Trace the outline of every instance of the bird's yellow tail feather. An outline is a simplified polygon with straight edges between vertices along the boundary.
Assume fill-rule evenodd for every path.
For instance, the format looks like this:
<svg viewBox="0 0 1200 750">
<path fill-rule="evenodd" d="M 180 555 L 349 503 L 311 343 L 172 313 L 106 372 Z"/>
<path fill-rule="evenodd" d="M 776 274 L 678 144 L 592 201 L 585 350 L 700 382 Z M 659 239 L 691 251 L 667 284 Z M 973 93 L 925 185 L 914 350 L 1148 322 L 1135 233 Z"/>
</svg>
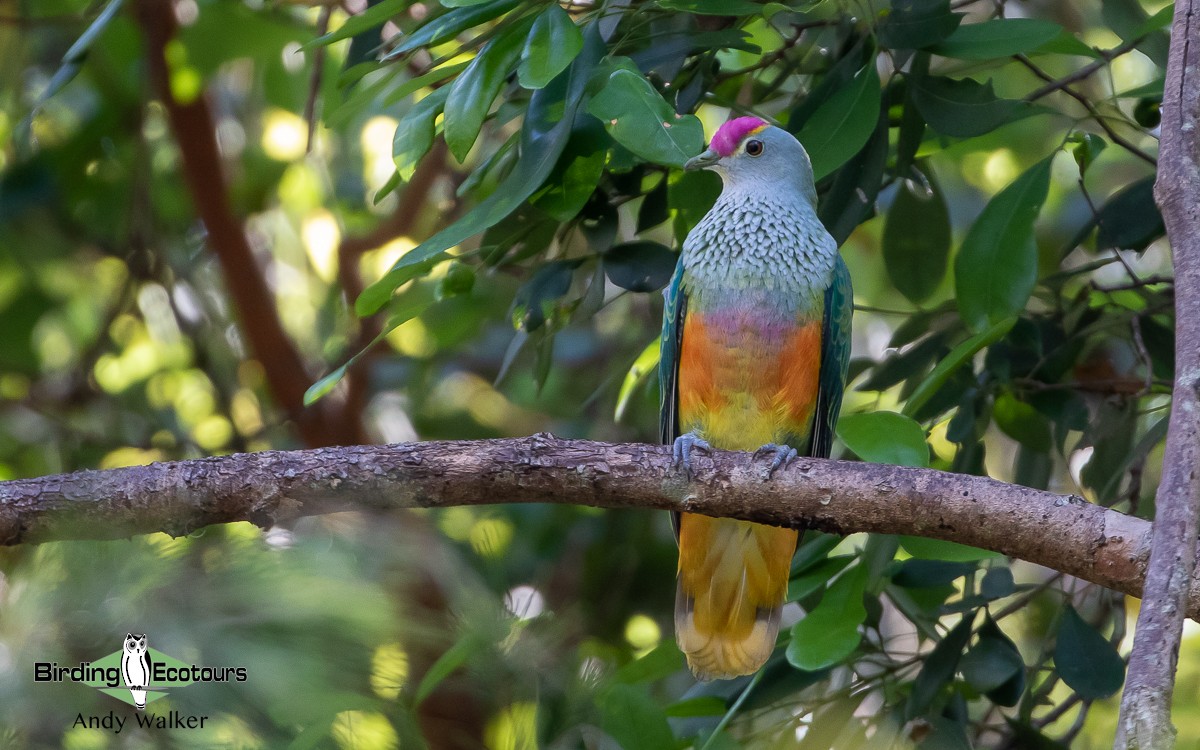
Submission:
<svg viewBox="0 0 1200 750">
<path fill-rule="evenodd" d="M 785 598 L 791 561 L 797 542 L 797 531 L 742 521 L 683 514 L 680 520 L 679 538 L 680 558 L 675 618 L 677 640 L 693 672 L 701 679 L 724 679 L 756 672 L 771 654 L 778 634 L 781 609 Z"/>
</svg>

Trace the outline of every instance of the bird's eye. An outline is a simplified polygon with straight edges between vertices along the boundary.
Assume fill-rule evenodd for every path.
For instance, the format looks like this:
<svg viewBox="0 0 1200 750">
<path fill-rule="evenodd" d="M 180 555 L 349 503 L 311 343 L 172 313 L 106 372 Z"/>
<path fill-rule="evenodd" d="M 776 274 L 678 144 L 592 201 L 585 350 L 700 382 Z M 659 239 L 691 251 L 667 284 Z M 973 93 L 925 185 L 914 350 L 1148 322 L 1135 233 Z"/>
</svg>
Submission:
<svg viewBox="0 0 1200 750">
<path fill-rule="evenodd" d="M 755 139 L 747 141 L 745 148 L 745 152 L 752 157 L 756 157 L 762 154 L 764 150 L 764 145 L 762 141 Z"/>
</svg>

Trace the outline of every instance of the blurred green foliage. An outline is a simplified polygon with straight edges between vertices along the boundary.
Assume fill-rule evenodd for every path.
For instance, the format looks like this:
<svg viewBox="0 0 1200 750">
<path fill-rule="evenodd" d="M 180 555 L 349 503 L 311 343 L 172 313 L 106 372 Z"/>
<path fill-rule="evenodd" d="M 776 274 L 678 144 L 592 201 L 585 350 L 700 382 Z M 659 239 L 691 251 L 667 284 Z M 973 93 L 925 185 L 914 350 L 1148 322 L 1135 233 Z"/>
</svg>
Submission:
<svg viewBox="0 0 1200 750">
<path fill-rule="evenodd" d="M 564 5 L 524 0 L 386 0 L 338 4 L 250 0 L 177 0 L 161 60 L 146 45 L 147 1 L 0 1 L 0 479 L 305 444 L 278 382 L 296 382 L 325 422 L 378 441 L 518 435 L 539 431 L 618 442 L 656 439 L 655 340 L 674 249 L 719 193 L 716 177 L 677 169 L 730 114 L 758 113 L 793 131 L 814 155 L 823 221 L 842 244 L 857 290 L 853 374 L 837 449 L 844 457 L 937 467 L 1072 493 L 1146 518 L 1152 514 L 1173 368 L 1170 256 L 1151 191 L 1170 6 L 1157 0 L 1084 2 L 629 0 Z M 1112 736 L 1132 614 L 1121 596 L 980 550 L 920 538 L 807 536 L 795 560 L 785 618 L 794 625 L 756 679 L 695 685 L 670 637 L 675 550 L 664 514 L 500 505 L 388 516 L 341 514 L 266 531 L 242 524 L 107 543 L 57 543 L 0 550 L 0 744 L 13 747 L 704 748 L 1107 747 Z M 246 666 L 247 682 L 181 688 L 151 708 L 212 716 L 205 730 L 112 732 L 72 727 L 76 716 L 126 707 L 79 685 L 32 683 L 34 661 L 74 664 L 112 652 L 124 632 L 147 632 L 152 648 L 201 664 Z M 271 300 L 244 300 L 198 217 L 212 192 L 192 184 L 167 95 L 178 104 L 204 103 L 229 200 L 217 206 L 244 228 L 249 250 L 233 267 L 266 280 Z M 1194 695 L 1200 664 L 1185 640 L 1175 718 L 1184 744 L 1200 739 Z M 246 343 L 268 318 L 277 319 L 305 371 L 286 371 Z"/>
</svg>

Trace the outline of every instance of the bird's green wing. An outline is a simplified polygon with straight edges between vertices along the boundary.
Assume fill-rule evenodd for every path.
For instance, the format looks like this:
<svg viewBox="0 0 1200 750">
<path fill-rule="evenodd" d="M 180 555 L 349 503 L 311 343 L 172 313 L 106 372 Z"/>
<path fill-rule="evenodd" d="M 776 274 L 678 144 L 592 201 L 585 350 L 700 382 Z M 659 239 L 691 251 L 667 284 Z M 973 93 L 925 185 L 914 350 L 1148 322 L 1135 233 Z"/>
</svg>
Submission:
<svg viewBox="0 0 1200 750">
<path fill-rule="evenodd" d="M 843 397 L 851 347 L 851 325 L 853 298 L 850 274 L 844 262 L 839 255 L 835 267 L 832 281 L 825 295 L 825 308 L 823 324 L 821 360 L 812 438 L 809 450 L 810 456 L 827 458 L 830 453 L 835 429 Z"/>
<path fill-rule="evenodd" d="M 662 331 L 660 342 L 659 380 L 660 388 L 660 438 L 663 443 L 670 444 L 679 436 L 678 395 L 678 368 L 683 329 L 683 322 L 687 304 L 687 298 L 681 287 L 683 267 L 680 261 L 664 293 L 665 302 Z"/>
</svg>

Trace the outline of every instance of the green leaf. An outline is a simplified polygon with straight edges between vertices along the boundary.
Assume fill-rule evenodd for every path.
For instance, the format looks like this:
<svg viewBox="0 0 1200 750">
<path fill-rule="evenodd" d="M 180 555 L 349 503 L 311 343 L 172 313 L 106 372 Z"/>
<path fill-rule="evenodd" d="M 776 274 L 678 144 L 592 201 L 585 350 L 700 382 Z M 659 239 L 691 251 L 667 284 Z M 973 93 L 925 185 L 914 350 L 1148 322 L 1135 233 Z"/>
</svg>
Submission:
<svg viewBox="0 0 1200 750">
<path fill-rule="evenodd" d="M 414 705 L 422 703 L 433 691 L 436 687 L 473 656 L 486 649 L 488 644 L 479 638 L 468 635 L 457 642 L 443 653 L 426 671 L 418 685 L 414 700 Z"/>
<path fill-rule="evenodd" d="M 849 161 L 836 172 L 828 189 L 822 196 L 818 208 L 818 217 L 839 246 L 843 243 L 860 224 L 875 215 L 875 202 L 883 182 L 883 175 L 888 159 L 888 128 L 887 112 L 882 112 L 873 135 L 868 140 L 867 144 Z"/>
<path fill-rule="evenodd" d="M 1133 455 L 1134 439 L 1136 433 L 1137 417 L 1136 400 L 1118 401 L 1114 399 L 1103 402 L 1097 408 L 1085 431 L 1084 439 L 1093 446 L 1092 456 L 1079 474 L 1082 483 L 1095 491 L 1099 503 L 1106 504 L 1115 499 Z"/>
<path fill-rule="evenodd" d="M 861 640 L 860 626 L 866 618 L 866 611 L 862 601 L 866 585 L 866 568 L 860 565 L 839 577 L 829 588 L 816 608 L 793 626 L 786 654 L 789 663 L 801 670 L 814 671 L 840 663 L 854 652 Z"/>
<path fill-rule="evenodd" d="M 356 301 L 356 312 L 362 316 L 372 314 L 383 306 L 399 284 L 396 280 L 412 273 L 409 267 L 422 263 L 501 221 L 515 210 L 542 185 L 552 171 L 567 143 L 588 78 L 604 48 L 594 23 L 585 34 L 585 50 L 565 73 L 548 86 L 533 93 L 521 132 L 521 156 L 514 168 L 495 191 L 455 222 L 437 233 L 405 255 L 384 277 L 367 288 Z"/>
<path fill-rule="evenodd" d="M 606 276 L 616 286 L 635 292 L 650 292 L 662 289 L 670 279 L 675 269 L 679 256 L 669 248 L 657 242 L 643 240 L 616 245 L 603 255 L 603 265 Z"/>
<path fill-rule="evenodd" d="M 1165 28 L 1170 25 L 1173 19 L 1175 7 L 1175 3 L 1171 2 L 1162 8 L 1149 18 L 1140 26 L 1135 29 L 1130 35 L 1134 38 L 1145 36 L 1151 33 Z"/>
<path fill-rule="evenodd" d="M 463 31 L 494 19 L 516 7 L 521 0 L 493 0 L 484 4 L 458 8 L 436 17 L 425 23 L 385 56 L 382 60 L 393 60 L 419 48 L 434 46 L 450 39 Z"/>
<path fill-rule="evenodd" d="M 693 698 L 681 700 L 666 707 L 664 712 L 668 717 L 677 718 L 687 718 L 721 716 L 727 711 L 728 706 L 726 701 L 714 696 L 702 696 Z"/>
<path fill-rule="evenodd" d="M 1099 229 L 1096 240 L 1096 250 L 1119 249 L 1141 251 L 1165 233 L 1164 223 L 1153 195 L 1155 176 L 1149 176 L 1127 186 L 1106 201 L 1093 222 Z"/>
<path fill-rule="evenodd" d="M 380 26 L 393 17 L 400 13 L 413 3 L 413 0 L 382 0 L 377 3 L 369 6 L 360 13 L 351 16 L 339 27 L 335 30 L 318 37 L 302 45 L 302 50 L 331 44 L 341 40 L 353 37 L 376 26 Z"/>
<path fill-rule="evenodd" d="M 575 129 L 559 162 L 541 190 L 534 194 L 530 199 L 533 204 L 558 222 L 565 222 L 575 217 L 591 197 L 603 176 L 609 139 L 601 126 L 591 118 L 585 118 L 585 122 Z"/>
<path fill-rule="evenodd" d="M 349 368 L 397 327 L 422 313 L 434 303 L 435 299 L 431 296 L 420 294 L 399 297 L 389 311 L 388 319 L 373 341 L 351 357 L 343 364 L 321 378 L 306 390 L 303 399 L 303 404 L 308 407 L 332 391 L 345 375 Z"/>
<path fill-rule="evenodd" d="M 553 311 L 562 297 L 569 291 L 575 269 L 582 263 L 580 259 L 554 261 L 540 266 L 526 283 L 517 291 L 512 304 L 511 318 L 515 329 L 531 332 L 535 331 L 544 325 L 546 321 L 553 318 Z"/>
<path fill-rule="evenodd" d="M 542 89 L 569 65 L 582 49 L 583 43 L 582 33 L 566 11 L 557 3 L 551 3 L 536 19 L 526 40 L 518 71 L 518 80 L 521 86 L 530 89 Z"/>
<path fill-rule="evenodd" d="M 1087 170 L 1103 151 L 1107 145 L 1106 141 L 1098 135 L 1083 131 L 1077 131 L 1069 137 L 1068 142 L 1072 143 L 1071 152 L 1077 164 L 1081 177 L 1085 174 Z"/>
<path fill-rule="evenodd" d="M 1002 58 L 1035 50 L 1059 36 L 1063 29 L 1058 24 L 1045 20 L 1025 18 L 1000 18 L 978 23 L 961 25 L 943 41 L 932 48 L 933 52 L 948 57 L 976 60 Z"/>
<path fill-rule="evenodd" d="M 1165 79 L 1162 75 L 1149 82 L 1116 94 L 1116 98 L 1146 98 L 1155 99 L 1161 101 L 1164 93 Z"/>
<path fill-rule="evenodd" d="M 656 371 L 660 357 L 661 346 L 657 339 L 649 343 L 636 359 L 626 374 L 619 392 L 617 403 L 613 420 L 620 423 L 637 387 Z"/>
<path fill-rule="evenodd" d="M 800 545 L 793 557 L 791 569 L 792 576 L 802 573 L 823 562 L 827 555 L 843 541 L 841 536 L 812 531 L 804 534 L 804 540 Z"/>
<path fill-rule="evenodd" d="M 970 638 L 974 612 L 962 616 L 962 620 L 938 643 L 925 659 L 922 668 L 914 682 L 906 708 L 905 714 L 910 720 L 925 713 L 930 707 L 942 687 L 953 679 L 964 648 Z"/>
<path fill-rule="evenodd" d="M 615 684 L 599 696 L 597 701 L 601 714 L 601 723 L 603 730 L 616 740 L 622 750 L 658 750 L 675 747 L 675 740 L 666 718 L 645 687 L 625 684 Z"/>
<path fill-rule="evenodd" d="M 446 101 L 443 126 L 445 140 L 451 152 L 460 163 L 464 161 L 477 138 L 493 102 L 518 59 L 529 22 L 518 22 L 489 42 L 452 84 Z"/>
<path fill-rule="evenodd" d="M 1102 0 L 1102 19 L 1124 42 L 1137 42 L 1137 49 L 1157 65 L 1159 69 L 1165 69 L 1169 50 L 1168 35 L 1157 25 L 1158 21 L 1151 18 L 1139 0 Z"/>
<path fill-rule="evenodd" d="M 1013 327 L 1018 318 L 1012 317 L 993 324 L 990 328 L 960 343 L 946 356 L 942 359 L 909 396 L 902 411 L 907 416 L 911 416 L 921 408 L 946 382 L 953 374 L 983 348 L 999 340 Z"/>
<path fill-rule="evenodd" d="M 957 80 L 936 76 L 928 76 L 913 86 L 912 94 L 914 102 L 930 126 L 941 135 L 966 138 L 985 134 L 1003 125 L 1045 110 L 1017 100 L 997 99 L 990 80 L 985 85 L 969 79 Z"/>
<path fill-rule="evenodd" d="M 402 182 L 411 179 L 420 161 L 428 152 L 432 146 L 435 135 L 435 120 L 444 108 L 450 88 L 444 87 L 435 90 L 416 103 L 399 121 L 393 140 L 393 159 Z"/>
<path fill-rule="evenodd" d="M 987 599 L 992 600 L 1010 596 L 1015 590 L 1014 578 L 1010 568 L 1006 567 L 993 567 L 988 569 L 980 585 L 980 594 Z"/>
<path fill-rule="evenodd" d="M 700 15 L 708 15 L 734 17 L 763 14 L 764 6 L 747 0 L 658 0 L 657 5 L 666 9 L 680 11 Z"/>
<path fill-rule="evenodd" d="M 1020 655 L 1009 641 L 990 637 L 981 639 L 963 657 L 960 663 L 960 667 L 964 680 L 979 692 L 986 693 L 999 688 L 1023 670 L 1024 664 Z"/>
<path fill-rule="evenodd" d="M 1064 682 L 1086 700 L 1095 700 L 1111 696 L 1122 686 L 1125 676 L 1125 665 L 1118 652 L 1109 641 L 1079 616 L 1074 607 L 1068 605 L 1062 616 L 1058 630 L 1054 655 L 1055 667 Z"/>
<path fill-rule="evenodd" d="M 394 90 L 389 92 L 383 101 L 385 106 L 389 106 L 402 100 L 411 94 L 428 85 L 439 82 L 458 74 L 468 67 L 472 60 L 461 62 L 438 67 L 422 75 L 414 77 L 406 81 Z"/>
<path fill-rule="evenodd" d="M 667 639 L 651 651 L 621 666 L 613 676 L 616 681 L 629 684 L 657 681 L 680 670 L 684 665 L 684 658 L 673 639 Z"/>
<path fill-rule="evenodd" d="M 622 68 L 612 73 L 603 89 L 593 97 L 588 106 L 588 111 L 603 122 L 615 141 L 647 161 L 681 168 L 686 160 L 699 153 L 704 147 L 703 127 L 698 119 L 693 115 L 679 116 L 644 77 Z"/>
<path fill-rule="evenodd" d="M 1009 436 L 1036 451 L 1047 452 L 1052 448 L 1051 428 L 1048 419 L 1029 404 L 1018 400 L 1011 393 L 1005 392 L 996 398 L 993 410 L 993 417 L 998 427 Z"/>
<path fill-rule="evenodd" d="M 847 85 L 841 88 L 817 109 L 796 135 L 811 157 L 815 180 L 819 180 L 832 172 L 860 151 L 876 128 L 881 102 L 880 83 L 873 58 Z"/>
<path fill-rule="evenodd" d="M 18 129 L 24 138 L 28 135 L 33 118 L 45 103 L 59 92 L 78 75 L 90 49 L 95 42 L 118 15 L 125 0 L 111 0 L 68 49 L 64 55 L 60 65 L 38 97 Z"/>
<path fill-rule="evenodd" d="M 911 418 L 894 412 L 877 411 L 843 416 L 837 424 L 837 434 L 852 451 L 865 461 L 915 467 L 927 467 L 929 463 L 929 450 L 924 429 Z"/>
<path fill-rule="evenodd" d="M 1083 42 L 1072 33 L 1064 29 L 1058 36 L 1040 46 L 1035 53 L 1052 53 L 1082 56 L 1098 60 L 1104 58 L 1097 50 Z"/>
<path fill-rule="evenodd" d="M 900 543 L 904 550 L 915 558 L 961 562 L 966 562 L 1003 557 L 999 553 L 953 542 L 914 536 L 900 536 Z"/>
<path fill-rule="evenodd" d="M 976 646 L 965 656 L 960 666 L 964 679 L 998 705 L 1011 707 L 1017 704 L 1025 688 L 1025 666 L 1018 648 L 1002 631 L 991 616 L 987 614 L 984 624 L 978 631 L 979 639 Z M 1003 568 L 996 568 L 992 570 L 1008 570 Z"/>
<path fill-rule="evenodd" d="M 668 177 L 668 207 L 675 212 L 673 227 L 676 238 L 681 243 L 686 236 L 712 207 L 722 191 L 721 177 L 709 170 L 686 172 L 675 172 Z"/>
<path fill-rule="evenodd" d="M 790 579 L 786 597 L 786 601 L 796 601 L 806 597 L 823 587 L 838 573 L 842 571 L 851 562 L 855 559 L 855 555 L 843 555 L 825 559 L 810 569 Z"/>
<path fill-rule="evenodd" d="M 936 560 L 914 558 L 897 563 L 891 575 L 892 580 L 896 585 L 908 588 L 926 588 L 946 585 L 976 570 L 977 566 L 974 562 L 967 562 Z"/>
<path fill-rule="evenodd" d="M 878 27 L 877 34 L 881 45 L 890 49 L 920 49 L 935 44 L 950 35 L 961 23 L 963 15 L 951 12 L 949 0 L 894 0 L 891 12 Z"/>
<path fill-rule="evenodd" d="M 906 298 L 915 303 L 925 300 L 938 288 L 946 274 L 951 242 L 951 230 L 948 211 L 944 196 L 931 178 L 927 189 L 910 181 L 901 182 L 894 200 L 888 211 L 883 231 L 882 250 L 886 270 L 893 284 Z"/>
<path fill-rule="evenodd" d="M 978 333 L 1023 311 L 1037 280 L 1037 250 L 1033 234 L 1033 224 L 1047 196 L 1053 155 L 1037 163 L 990 200 L 965 237 L 955 263 L 956 291 L 960 314 L 971 330 Z"/>
</svg>

